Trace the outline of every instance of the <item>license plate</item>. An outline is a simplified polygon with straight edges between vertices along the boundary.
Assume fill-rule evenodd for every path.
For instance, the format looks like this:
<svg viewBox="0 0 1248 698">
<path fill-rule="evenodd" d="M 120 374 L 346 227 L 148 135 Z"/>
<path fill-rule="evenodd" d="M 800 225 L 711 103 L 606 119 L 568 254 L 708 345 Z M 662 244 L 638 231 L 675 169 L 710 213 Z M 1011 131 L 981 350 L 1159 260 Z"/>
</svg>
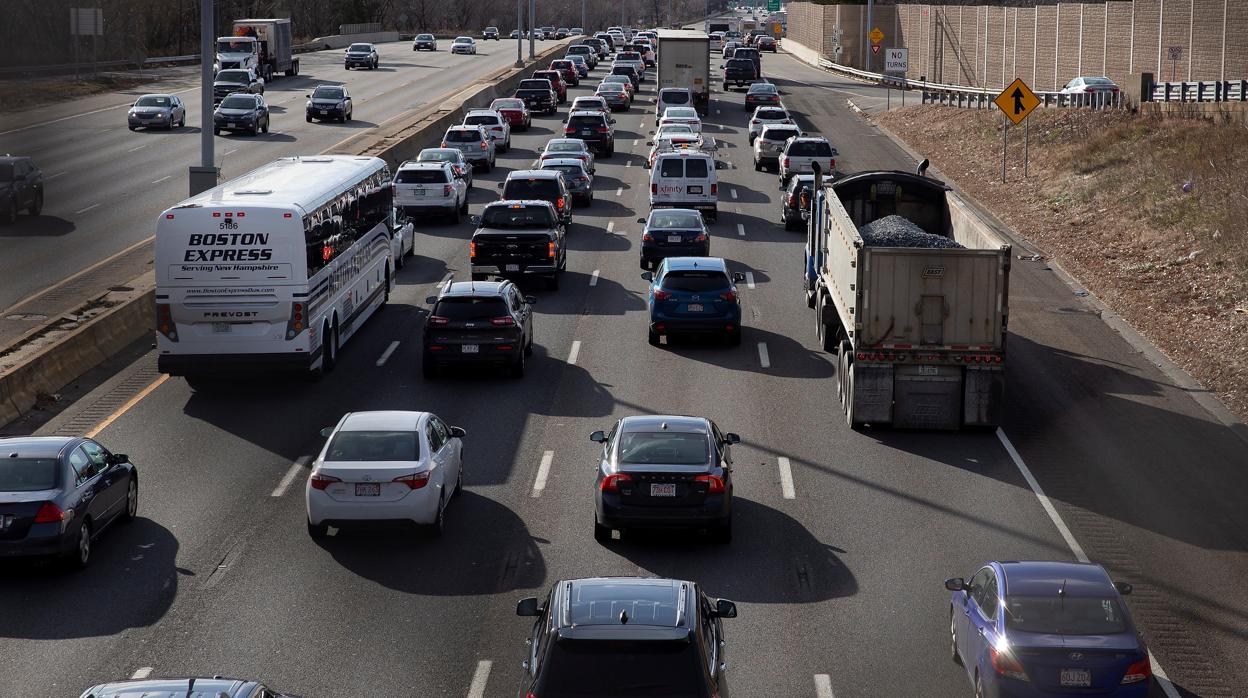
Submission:
<svg viewBox="0 0 1248 698">
<path fill-rule="evenodd" d="M 510 272 L 519 272 L 519 264 L 506 264 L 505 267 L 505 271 Z"/>
<path fill-rule="evenodd" d="M 681 243 L 683 239 L 680 235 L 668 235 L 668 243 Z"/>
<path fill-rule="evenodd" d="M 1060 673 L 1060 683 L 1062 686 L 1075 687 L 1090 687 L 1091 683 L 1090 670 L 1084 669 L 1062 669 Z"/>
<path fill-rule="evenodd" d="M 919 365 L 919 371 L 920 375 L 938 375 L 938 367 L 933 365 Z"/>
<path fill-rule="evenodd" d="M 473 344 L 465 344 L 461 346 L 461 352 L 465 354 L 474 354 L 479 353 L 479 345 Z"/>
<path fill-rule="evenodd" d="M 214 322 L 212 325 L 212 332 L 215 334 L 229 333 L 232 331 L 232 327 L 231 323 L 221 322 Z"/>
<path fill-rule="evenodd" d="M 237 128 L 237 124 L 233 122 L 231 122 L 227 124 L 227 128 L 231 128 L 232 129 Z"/>
<path fill-rule="evenodd" d="M 652 483 L 650 494 L 653 497 L 676 497 L 676 484 L 662 484 Z"/>
<path fill-rule="evenodd" d="M 587 129 L 583 129 L 585 130 L 581 130 L 581 135 L 592 135 L 594 131 Z"/>
<path fill-rule="evenodd" d="M 687 305 L 687 311 L 692 312 L 703 312 L 704 308 L 704 305 L 699 303 L 691 303 Z"/>
<path fill-rule="evenodd" d="M 321 115 L 326 115 L 328 114 L 328 110 L 319 110 Z"/>
<path fill-rule="evenodd" d="M 425 196 L 425 191 L 422 189 L 412 189 L 411 192 L 414 195 L 412 196 L 421 197 Z"/>
<path fill-rule="evenodd" d="M 355 483 L 355 496 L 380 496 L 380 483 Z"/>
<path fill-rule="evenodd" d="M 703 186 L 688 186 L 688 193 L 693 194 L 702 194 L 703 190 Z"/>
</svg>

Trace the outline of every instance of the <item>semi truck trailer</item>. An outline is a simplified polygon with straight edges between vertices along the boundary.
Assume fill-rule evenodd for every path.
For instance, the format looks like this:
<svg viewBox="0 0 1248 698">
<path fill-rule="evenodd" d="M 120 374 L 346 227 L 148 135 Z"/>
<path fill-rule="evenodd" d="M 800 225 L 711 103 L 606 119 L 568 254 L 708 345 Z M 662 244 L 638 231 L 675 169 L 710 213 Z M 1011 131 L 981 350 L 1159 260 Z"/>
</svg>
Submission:
<svg viewBox="0 0 1248 698">
<path fill-rule="evenodd" d="M 658 40 L 656 61 L 658 88 L 689 88 L 693 95 L 693 106 L 705 117 L 709 111 L 710 89 L 710 75 L 709 36 L 703 31 L 678 29 L 660 29 L 656 32 Z"/>
<path fill-rule="evenodd" d="M 292 54 L 292 31 L 290 19 L 242 19 L 234 22 L 232 36 L 217 38 L 215 72 L 225 69 L 252 69 L 268 83 L 278 72 L 292 77 L 299 73 L 299 59 Z"/>
</svg>

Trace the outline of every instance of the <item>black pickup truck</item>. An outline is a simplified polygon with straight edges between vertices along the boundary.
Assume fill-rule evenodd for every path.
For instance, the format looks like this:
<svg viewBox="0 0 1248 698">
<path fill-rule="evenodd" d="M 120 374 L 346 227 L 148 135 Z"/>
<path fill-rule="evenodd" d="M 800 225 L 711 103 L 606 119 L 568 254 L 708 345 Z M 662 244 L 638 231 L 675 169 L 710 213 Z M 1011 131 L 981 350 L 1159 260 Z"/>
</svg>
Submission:
<svg viewBox="0 0 1248 698">
<path fill-rule="evenodd" d="M 557 96 L 549 80 L 541 79 L 527 79 L 520 82 L 513 96 L 523 100 L 531 112 L 543 112 L 549 115 L 557 113 Z"/>
<path fill-rule="evenodd" d="M 487 205 L 480 217 L 470 218 L 478 227 L 470 241 L 470 259 L 472 280 L 485 280 L 492 276 L 507 279 L 517 279 L 527 276 L 544 276 L 552 290 L 558 290 L 560 276 L 566 268 L 566 230 L 550 202 L 537 200 L 502 200 Z"/>
<path fill-rule="evenodd" d="M 749 58 L 734 58 L 728 60 L 724 68 L 724 79 L 723 88 L 726 92 L 731 87 L 748 86 L 758 78 L 758 73 L 754 61 Z"/>
</svg>

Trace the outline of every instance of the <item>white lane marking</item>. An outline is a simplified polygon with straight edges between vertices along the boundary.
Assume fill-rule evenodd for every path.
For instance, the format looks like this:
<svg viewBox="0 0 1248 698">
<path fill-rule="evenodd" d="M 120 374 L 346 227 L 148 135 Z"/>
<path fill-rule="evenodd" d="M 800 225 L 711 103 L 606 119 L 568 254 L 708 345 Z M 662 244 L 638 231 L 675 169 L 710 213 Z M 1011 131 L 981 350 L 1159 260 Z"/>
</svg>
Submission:
<svg viewBox="0 0 1248 698">
<path fill-rule="evenodd" d="M 271 493 L 271 497 L 281 497 L 286 493 L 296 478 L 306 467 L 310 460 L 310 456 L 302 456 L 294 462 Z"/>
<path fill-rule="evenodd" d="M 614 228 L 614 221 L 610 221 L 607 223 L 606 230 L 608 233 L 612 232 Z"/>
<path fill-rule="evenodd" d="M 145 144 L 127 150 L 127 152 L 135 152 L 144 148 L 148 146 Z"/>
<path fill-rule="evenodd" d="M 575 365 L 581 348 L 581 340 L 574 340 L 572 344 L 569 356 L 567 362 L 570 365 Z"/>
<path fill-rule="evenodd" d="M 132 675 L 131 679 L 138 680 L 146 679 L 153 673 L 153 667 L 140 667 Z"/>
<path fill-rule="evenodd" d="M 734 200 L 738 199 L 738 193 L 736 189 L 735 188 L 731 190 L 731 195 Z"/>
<path fill-rule="evenodd" d="M 598 284 L 600 274 L 600 270 L 596 269 L 592 273 L 589 282 L 589 286 L 593 287 Z"/>
<path fill-rule="evenodd" d="M 625 166 L 626 168 L 631 167 L 632 161 L 628 161 Z"/>
<path fill-rule="evenodd" d="M 535 480 L 531 496 L 535 498 L 540 496 L 546 485 L 553 457 L 553 451 L 547 450 L 543 454 Z"/>
<path fill-rule="evenodd" d="M 1039 501 L 1042 507 L 1078 561 L 1085 563 L 1091 561 L 1062 518 L 1004 431 L 999 427 L 996 433 L 1005 450 Z M 1168 698 L 1180 698 L 1179 694 L 1150 649 L 1149 653 L 1154 676 Z"/>
<path fill-rule="evenodd" d="M 817 693 L 817 698 L 835 698 L 832 688 L 830 677 L 828 674 L 818 674 L 814 677 Z"/>
<path fill-rule="evenodd" d="M 762 368 L 769 368 L 770 364 L 769 353 L 765 342 L 760 342 L 758 345 L 758 351 L 760 363 Z"/>
<path fill-rule="evenodd" d="M 67 171 L 62 171 L 46 176 L 44 181 L 49 181 L 56 178 L 61 176 L 67 173 Z"/>
<path fill-rule="evenodd" d="M 639 139 L 635 139 L 633 142 L 634 147 L 640 143 L 640 141 Z"/>
<path fill-rule="evenodd" d="M 391 342 L 390 344 L 377 361 L 376 364 L 379 367 L 384 366 L 385 364 L 400 344 L 400 342 L 396 340 Z"/>
<path fill-rule="evenodd" d="M 172 175 L 168 175 L 166 176 L 161 178 L 157 180 L 151 182 L 151 184 L 156 185 L 154 184 L 159 184 L 172 178 Z"/>
<path fill-rule="evenodd" d="M 782 495 L 783 499 L 795 499 L 795 491 L 790 461 L 787 457 L 778 457 L 778 463 Z"/>
<path fill-rule="evenodd" d="M 618 196 L 622 196 L 623 191 L 623 187 L 618 187 L 617 190 L 616 195 Z"/>
<path fill-rule="evenodd" d="M 737 223 L 737 229 L 738 235 L 744 237 L 745 233 L 744 225 L 741 223 Z M 735 194 L 735 189 L 734 192 Z"/>
<path fill-rule="evenodd" d="M 231 149 L 226 151 L 225 151 L 223 155 L 227 156 L 232 154 L 238 150 L 236 149 Z"/>
<path fill-rule="evenodd" d="M 97 203 L 84 208 L 79 210 L 74 213 L 74 215 L 79 215 L 94 209 L 101 205 Z"/>
<path fill-rule="evenodd" d="M 717 116 L 718 115 L 721 114 L 721 110 L 717 108 L 715 112 Z"/>
<path fill-rule="evenodd" d="M 467 694 L 467 698 L 484 698 L 488 680 L 492 666 L 492 661 L 488 660 L 480 660 L 477 665 Z"/>
<path fill-rule="evenodd" d="M 752 290 L 755 289 L 755 279 L 753 273 L 749 271 L 745 272 L 745 276 L 748 288 Z"/>
</svg>

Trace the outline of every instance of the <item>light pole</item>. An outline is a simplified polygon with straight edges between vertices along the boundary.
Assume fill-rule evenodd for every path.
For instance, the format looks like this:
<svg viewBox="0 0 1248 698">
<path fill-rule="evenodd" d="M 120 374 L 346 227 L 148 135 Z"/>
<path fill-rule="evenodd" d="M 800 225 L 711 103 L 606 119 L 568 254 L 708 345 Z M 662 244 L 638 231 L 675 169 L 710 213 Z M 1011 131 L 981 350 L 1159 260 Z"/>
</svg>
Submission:
<svg viewBox="0 0 1248 698">
<path fill-rule="evenodd" d="M 516 0 L 516 7 L 517 57 L 515 67 L 519 68 L 523 67 L 522 49 L 524 33 L 523 26 L 523 0 Z"/>
<path fill-rule="evenodd" d="M 200 0 L 201 6 L 200 48 L 201 58 L 201 162 L 199 167 L 191 166 L 189 172 L 189 190 L 191 197 L 218 185 L 219 171 L 214 162 L 213 101 L 213 63 L 215 58 L 214 33 L 214 0 Z"/>
<path fill-rule="evenodd" d="M 581 5 L 581 27 L 583 31 L 588 31 L 587 22 L 587 0 L 582 0 Z"/>
<path fill-rule="evenodd" d="M 870 33 L 873 29 L 873 8 L 874 0 L 867 0 L 867 12 L 866 31 Z M 869 47 L 865 55 L 865 68 L 868 73 L 872 70 L 872 62 L 873 52 Z"/>
<path fill-rule="evenodd" d="M 530 60 L 535 60 L 535 34 L 536 30 L 535 19 L 535 0 L 529 0 L 529 56 Z"/>
</svg>

